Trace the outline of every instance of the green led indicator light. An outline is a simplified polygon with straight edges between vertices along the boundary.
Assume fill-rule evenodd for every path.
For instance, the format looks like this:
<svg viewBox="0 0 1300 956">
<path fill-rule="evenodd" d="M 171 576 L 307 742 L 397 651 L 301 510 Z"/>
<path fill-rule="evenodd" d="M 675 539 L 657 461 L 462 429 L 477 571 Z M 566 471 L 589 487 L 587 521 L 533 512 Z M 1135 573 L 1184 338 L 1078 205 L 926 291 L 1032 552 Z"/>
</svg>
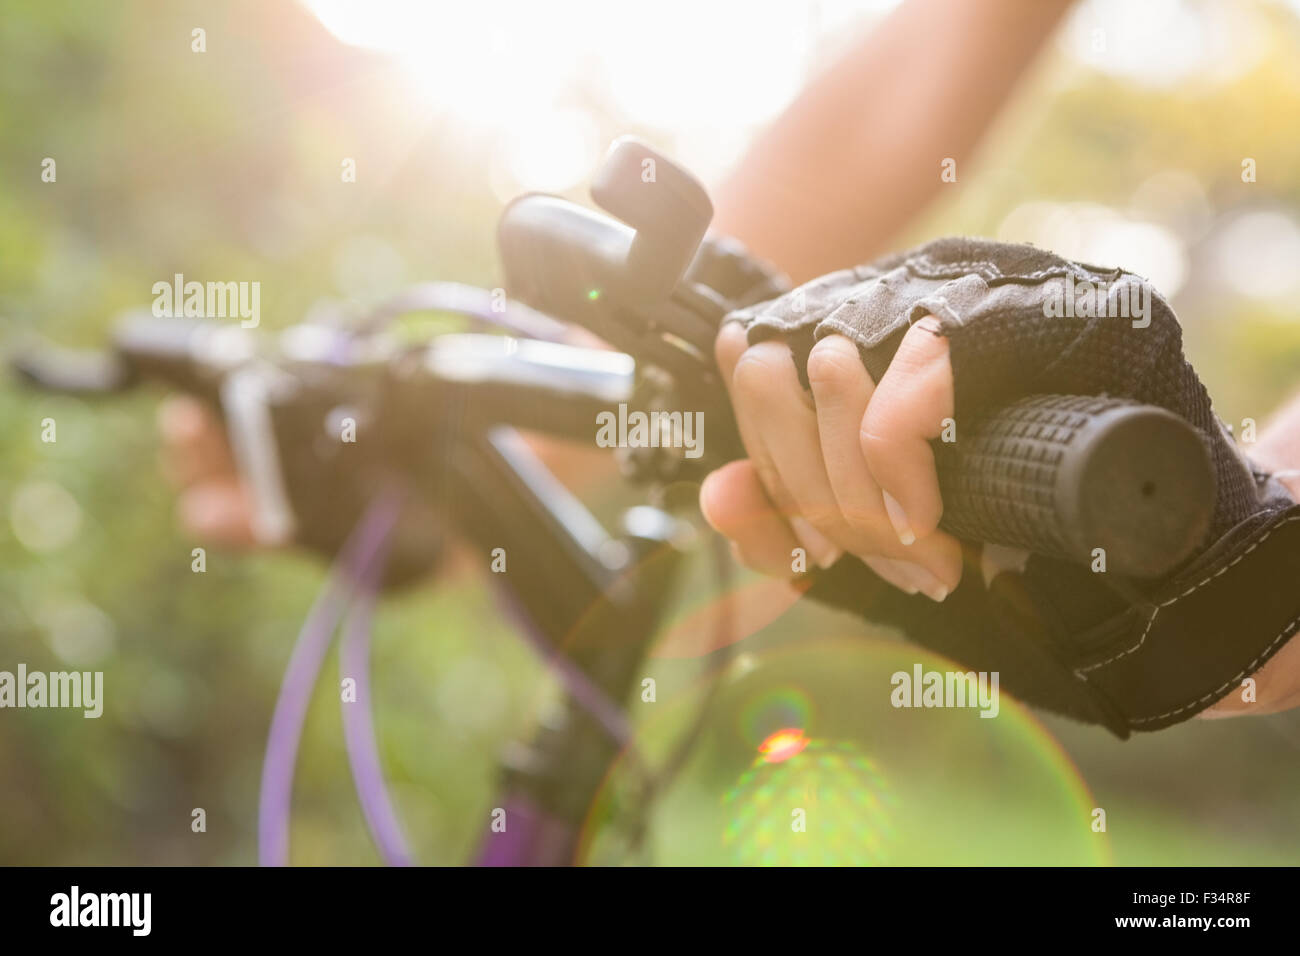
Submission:
<svg viewBox="0 0 1300 956">
<path fill-rule="evenodd" d="M 599 289 L 591 289 L 587 294 L 588 299 L 592 301 L 599 299 L 601 294 Z"/>
</svg>

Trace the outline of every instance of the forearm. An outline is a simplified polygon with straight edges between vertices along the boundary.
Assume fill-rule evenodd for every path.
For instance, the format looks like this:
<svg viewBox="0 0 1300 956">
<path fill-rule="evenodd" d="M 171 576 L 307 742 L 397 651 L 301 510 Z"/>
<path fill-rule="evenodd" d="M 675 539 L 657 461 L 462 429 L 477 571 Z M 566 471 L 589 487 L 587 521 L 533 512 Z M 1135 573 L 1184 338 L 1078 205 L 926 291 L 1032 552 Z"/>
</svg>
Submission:
<svg viewBox="0 0 1300 956">
<path fill-rule="evenodd" d="M 940 186 L 940 161 L 951 156 L 960 168 L 1008 94 L 1069 5 L 1069 0 L 908 0 L 811 83 L 769 128 L 757 137 L 729 178 L 716 191 L 716 228 L 737 237 L 799 281 L 870 259 L 884 250 L 897 231 L 922 208 Z"/>
</svg>

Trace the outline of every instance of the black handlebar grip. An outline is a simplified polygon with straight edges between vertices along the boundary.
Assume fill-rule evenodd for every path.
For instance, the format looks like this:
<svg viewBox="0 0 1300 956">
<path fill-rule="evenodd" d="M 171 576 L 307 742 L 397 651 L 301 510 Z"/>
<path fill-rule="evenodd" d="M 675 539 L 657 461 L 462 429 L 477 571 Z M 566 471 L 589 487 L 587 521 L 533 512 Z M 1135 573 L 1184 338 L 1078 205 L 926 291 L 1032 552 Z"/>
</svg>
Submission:
<svg viewBox="0 0 1300 956">
<path fill-rule="evenodd" d="M 1208 532 L 1215 503 L 1216 480 L 1207 445 L 1193 426 L 1165 409 L 1107 397 L 1037 395 L 1013 403 L 976 424 L 971 435 L 934 443 L 944 510 L 941 527 L 961 538 L 1019 547 L 1041 554 L 1092 564 L 1103 549 L 1106 570 L 1126 576 L 1152 578 L 1168 573 L 1196 549 Z"/>
</svg>

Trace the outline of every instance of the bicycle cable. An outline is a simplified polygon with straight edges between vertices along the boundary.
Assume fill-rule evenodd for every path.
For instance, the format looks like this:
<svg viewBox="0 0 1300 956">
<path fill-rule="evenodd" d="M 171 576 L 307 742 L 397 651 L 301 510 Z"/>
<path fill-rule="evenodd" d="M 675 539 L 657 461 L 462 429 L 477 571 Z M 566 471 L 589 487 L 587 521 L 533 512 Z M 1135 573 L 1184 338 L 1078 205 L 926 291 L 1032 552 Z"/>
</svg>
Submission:
<svg viewBox="0 0 1300 956">
<path fill-rule="evenodd" d="M 278 867 L 288 863 L 292 789 L 297 753 L 312 695 L 334 635 L 347 612 L 340 652 L 342 671 L 355 681 L 356 701 L 342 704 L 345 743 L 354 788 L 373 842 L 387 865 L 408 866 L 415 864 L 382 772 L 371 706 L 370 661 L 374 614 L 389 541 L 401 511 L 402 495 L 390 489 L 376 498 L 345 543 L 297 638 L 274 709 L 264 758 L 259 800 L 259 863 Z M 571 697 L 606 731 L 639 771 L 641 787 L 629 847 L 634 853 L 642 846 L 649 807 L 679 773 L 708 720 L 720 681 L 730 659 L 734 623 L 728 594 L 731 568 L 719 539 L 714 550 L 716 581 L 723 599 L 714 644 L 721 653 L 708 688 L 686 733 L 659 770 L 651 772 L 639 755 L 625 711 L 561 654 L 535 627 L 507 590 L 497 589 L 504 610 Z M 561 339 L 564 326 L 533 310 L 512 316 L 510 310 L 498 311 L 489 292 L 456 283 L 425 282 L 388 299 L 348 329 L 354 339 L 373 334 L 403 315 L 418 311 L 443 311 L 462 315 L 507 331 L 553 341 Z"/>
</svg>

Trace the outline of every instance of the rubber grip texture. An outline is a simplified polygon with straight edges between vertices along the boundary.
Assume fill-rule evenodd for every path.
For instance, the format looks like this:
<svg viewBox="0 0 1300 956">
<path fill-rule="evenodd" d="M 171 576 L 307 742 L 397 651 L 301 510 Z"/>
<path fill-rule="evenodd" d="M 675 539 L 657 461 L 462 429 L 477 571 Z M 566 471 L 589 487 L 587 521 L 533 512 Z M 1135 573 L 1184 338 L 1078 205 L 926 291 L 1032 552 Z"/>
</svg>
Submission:
<svg viewBox="0 0 1300 956">
<path fill-rule="evenodd" d="M 1214 476 L 1205 441 L 1189 423 L 1163 409 L 1108 397 L 1039 395 L 1020 400 L 975 423 L 971 434 L 933 443 L 945 513 L 940 527 L 961 538 L 1023 548 L 1043 555 L 1095 563 L 1101 548 L 1109 571 L 1140 577 L 1162 576 L 1191 554 L 1207 533 L 1214 506 Z"/>
</svg>

